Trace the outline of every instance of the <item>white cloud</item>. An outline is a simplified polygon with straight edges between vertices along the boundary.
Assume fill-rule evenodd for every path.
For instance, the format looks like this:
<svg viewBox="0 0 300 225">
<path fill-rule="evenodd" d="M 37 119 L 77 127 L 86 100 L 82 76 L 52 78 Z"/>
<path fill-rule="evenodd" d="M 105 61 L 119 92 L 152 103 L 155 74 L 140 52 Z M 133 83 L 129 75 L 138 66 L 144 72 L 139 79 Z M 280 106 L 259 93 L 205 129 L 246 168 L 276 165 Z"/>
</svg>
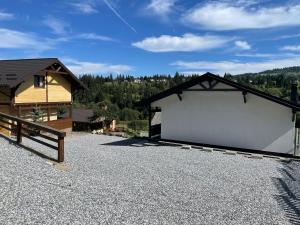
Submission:
<svg viewBox="0 0 300 225">
<path fill-rule="evenodd" d="M 300 4 L 296 5 L 291 5 L 268 7 L 270 8 L 262 7 L 247 7 L 247 5 L 240 5 L 221 2 L 217 3 L 211 3 L 199 5 L 192 9 L 187 12 L 181 19 L 184 24 L 198 28 L 202 29 L 221 30 L 250 29 L 265 28 L 269 28 L 285 26 L 293 26 L 300 25 Z"/>
<path fill-rule="evenodd" d="M 281 56 L 283 55 L 279 55 L 267 53 L 254 53 L 250 54 L 235 54 L 235 56 L 242 57 L 258 58 L 269 58 L 279 56 L 283 57 Z"/>
<path fill-rule="evenodd" d="M 7 49 L 21 49 L 42 50 L 47 50 L 52 48 L 54 43 L 53 40 L 47 39 L 43 39 L 43 40 L 39 38 L 35 35 L 30 33 L 26 33 L 18 31 L 2 28 L 0 28 L 0 48 Z"/>
<path fill-rule="evenodd" d="M 288 51 L 299 51 L 300 53 L 300 45 L 287 45 L 289 46 L 285 46 L 281 48 L 281 50 Z"/>
<path fill-rule="evenodd" d="M 77 36 L 79 38 L 90 40 L 108 41 L 116 41 L 116 40 L 110 37 L 96 34 L 94 33 L 83 33 Z"/>
<path fill-rule="evenodd" d="M 274 59 L 289 58 L 296 57 L 300 57 L 300 55 L 298 54 L 293 53 L 289 52 L 284 53 L 280 52 L 281 53 L 252 53 L 244 54 L 239 53 L 235 54 L 235 56 L 240 57 L 258 58 L 263 58 Z"/>
<path fill-rule="evenodd" d="M 10 20 L 14 19 L 14 15 L 10 13 L 2 12 L 0 10 L 0 20 Z"/>
<path fill-rule="evenodd" d="M 178 61 L 171 64 L 172 65 L 177 67 L 177 68 L 189 71 L 190 70 L 194 71 L 196 70 L 203 71 L 207 71 L 218 74 L 222 75 L 225 73 L 238 74 L 256 72 L 278 68 L 282 68 L 287 67 L 296 66 L 300 65 L 300 57 L 299 57 L 286 58 L 273 60 L 269 60 L 257 62 L 250 62 L 228 61 L 215 61 L 217 62 L 209 61 Z"/>
<path fill-rule="evenodd" d="M 71 71 L 76 74 L 106 74 L 110 73 L 117 74 L 122 74 L 133 70 L 134 69 L 132 66 L 119 64 L 110 64 L 100 63 L 81 61 L 67 58 L 63 60 Z"/>
<path fill-rule="evenodd" d="M 86 2 L 78 2 L 76 3 L 71 3 L 72 6 L 76 8 L 76 9 L 82 13 L 87 14 L 91 14 L 96 13 L 98 12 L 96 8 L 90 3 Z"/>
<path fill-rule="evenodd" d="M 236 48 L 237 46 L 239 49 L 246 50 L 250 50 L 251 48 L 251 47 L 248 42 L 244 41 L 235 41 Z"/>
<path fill-rule="evenodd" d="M 59 19 L 52 16 L 47 16 L 44 20 L 43 22 L 44 24 L 45 25 L 51 29 L 53 33 L 57 34 L 62 35 L 66 33 L 66 29 L 70 26 L 64 21 Z"/>
<path fill-rule="evenodd" d="M 133 46 L 143 49 L 147 51 L 156 52 L 182 52 L 201 51 L 221 47 L 231 40 L 230 39 L 222 36 L 211 36 L 213 35 L 200 36 L 192 34 L 185 34 L 182 36 L 175 36 L 163 35 L 159 37 L 148 37 L 143 40 L 138 42 L 132 43 Z"/>
<path fill-rule="evenodd" d="M 300 37 L 300 33 L 295 34 L 285 35 L 284 35 L 270 39 L 273 40 L 277 40 L 288 39 Z"/>
<path fill-rule="evenodd" d="M 172 8 L 174 5 L 176 1 L 177 0 L 151 0 L 151 2 L 146 6 L 146 10 L 150 10 L 152 14 L 153 13 L 157 15 L 163 16 L 164 17 L 171 12 Z"/>
</svg>

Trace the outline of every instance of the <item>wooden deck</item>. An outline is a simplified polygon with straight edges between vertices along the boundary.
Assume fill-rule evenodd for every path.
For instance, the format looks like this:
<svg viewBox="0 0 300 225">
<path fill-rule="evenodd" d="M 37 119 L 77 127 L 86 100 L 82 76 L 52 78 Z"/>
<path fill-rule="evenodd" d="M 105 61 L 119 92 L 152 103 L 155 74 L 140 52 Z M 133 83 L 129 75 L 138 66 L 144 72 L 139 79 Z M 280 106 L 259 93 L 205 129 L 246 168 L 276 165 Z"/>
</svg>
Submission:
<svg viewBox="0 0 300 225">
<path fill-rule="evenodd" d="M 72 119 L 70 118 L 65 118 L 67 119 L 62 119 L 50 121 L 46 122 L 47 125 L 51 127 L 59 130 L 63 130 L 72 128 Z"/>
</svg>

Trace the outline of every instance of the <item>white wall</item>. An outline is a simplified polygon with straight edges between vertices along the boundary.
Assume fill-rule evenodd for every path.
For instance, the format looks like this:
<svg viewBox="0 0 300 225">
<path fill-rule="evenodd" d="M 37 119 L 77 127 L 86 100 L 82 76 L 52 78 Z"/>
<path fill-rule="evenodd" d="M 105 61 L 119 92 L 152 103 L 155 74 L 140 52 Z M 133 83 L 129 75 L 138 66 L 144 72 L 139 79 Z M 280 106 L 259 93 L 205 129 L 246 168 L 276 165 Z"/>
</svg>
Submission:
<svg viewBox="0 0 300 225">
<path fill-rule="evenodd" d="M 243 148 L 253 149 L 273 152 L 288 153 L 293 153 L 294 149 L 294 122 L 292 122 L 292 110 L 286 107 L 252 94 L 247 93 L 247 103 L 245 104 L 243 100 L 243 96 L 240 91 L 234 92 L 206 92 L 193 91 L 191 92 L 183 92 L 181 102 L 175 94 L 152 103 L 152 107 L 161 107 L 162 125 L 161 138 L 166 139 L 184 141 Z M 226 88 L 224 84 L 219 84 L 214 88 Z M 198 84 L 190 89 L 199 88 Z"/>
</svg>

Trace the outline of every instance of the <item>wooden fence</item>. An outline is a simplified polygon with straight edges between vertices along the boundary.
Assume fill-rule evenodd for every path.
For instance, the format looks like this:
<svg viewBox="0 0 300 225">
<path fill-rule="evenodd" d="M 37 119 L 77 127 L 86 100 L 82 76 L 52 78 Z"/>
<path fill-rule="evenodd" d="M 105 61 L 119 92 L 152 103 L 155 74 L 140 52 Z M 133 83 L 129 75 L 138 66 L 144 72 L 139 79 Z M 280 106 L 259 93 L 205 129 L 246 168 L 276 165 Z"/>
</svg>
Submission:
<svg viewBox="0 0 300 225">
<path fill-rule="evenodd" d="M 66 135 L 66 133 L 56 129 L 47 126 L 32 122 L 13 116 L 2 113 L 0 113 L 0 127 L 8 131 L 12 134 L 16 135 L 18 145 L 22 142 L 22 138 L 24 137 L 43 145 L 58 151 L 58 155 L 57 160 L 59 162 L 64 162 L 64 138 Z M 43 139 L 53 142 L 54 144 L 44 141 Z M 46 135 L 50 134 L 53 136 Z M 40 137 L 39 139 L 35 137 Z"/>
</svg>

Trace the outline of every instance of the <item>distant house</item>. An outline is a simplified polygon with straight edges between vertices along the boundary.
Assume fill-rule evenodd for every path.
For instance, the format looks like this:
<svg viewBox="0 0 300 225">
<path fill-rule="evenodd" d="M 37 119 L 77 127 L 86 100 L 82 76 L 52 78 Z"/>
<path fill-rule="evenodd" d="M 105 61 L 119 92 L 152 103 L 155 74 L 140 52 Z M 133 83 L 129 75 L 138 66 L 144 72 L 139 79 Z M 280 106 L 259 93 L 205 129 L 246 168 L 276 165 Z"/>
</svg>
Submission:
<svg viewBox="0 0 300 225">
<path fill-rule="evenodd" d="M 109 121 L 104 118 L 106 117 L 102 117 L 94 118 L 94 111 L 91 109 L 73 109 L 72 122 L 73 120 L 73 130 L 76 131 L 88 131 L 99 130 L 101 129 L 114 131 L 115 129 L 116 124 L 116 120 Z"/>
<path fill-rule="evenodd" d="M 149 115 L 157 114 L 153 119 L 154 125 L 149 119 L 149 138 L 158 137 L 162 140 L 173 141 L 229 149 L 234 149 L 252 151 L 256 152 L 259 151 L 288 154 L 300 156 L 299 150 L 298 133 L 295 127 L 295 121 L 296 113 L 300 108 L 297 102 L 297 86 L 293 84 L 291 94 L 291 101 L 282 99 L 209 73 L 197 77 L 142 101 L 141 104 L 149 109 Z"/>
<path fill-rule="evenodd" d="M 29 120 L 33 120 L 32 115 L 34 111 L 39 110 L 41 116 L 40 121 L 50 126 L 58 129 L 69 130 L 72 128 L 72 92 L 85 87 L 72 72 L 60 61 L 56 58 L 42 58 L 40 59 L 1 60 L 0 61 L 0 112 L 24 118 Z"/>
</svg>

